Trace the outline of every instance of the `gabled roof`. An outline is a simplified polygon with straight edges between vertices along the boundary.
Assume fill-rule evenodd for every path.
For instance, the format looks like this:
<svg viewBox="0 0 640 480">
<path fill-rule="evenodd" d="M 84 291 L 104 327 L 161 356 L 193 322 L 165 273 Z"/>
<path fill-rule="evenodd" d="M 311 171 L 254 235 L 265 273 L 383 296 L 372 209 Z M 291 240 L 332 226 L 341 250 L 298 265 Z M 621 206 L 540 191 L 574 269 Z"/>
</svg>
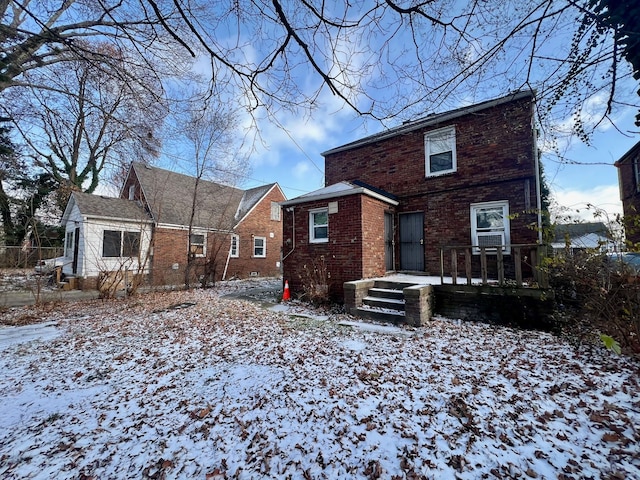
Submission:
<svg viewBox="0 0 640 480">
<path fill-rule="evenodd" d="M 63 215 L 63 223 L 65 223 L 74 205 L 77 205 L 83 217 L 96 217 L 116 220 L 149 222 L 151 219 L 139 203 L 125 199 L 108 197 L 80 192 L 73 192 Z"/>
<path fill-rule="evenodd" d="M 189 225 L 192 211 L 194 211 L 193 226 L 202 228 L 228 230 L 235 226 L 237 213 L 245 192 L 237 188 L 201 179 L 199 181 L 194 177 L 138 163 L 132 163 L 132 168 L 141 186 L 143 195 L 153 218 L 157 223 L 169 225 L 182 226 Z M 195 200 L 195 209 L 193 209 L 194 195 L 196 191 Z"/>
<path fill-rule="evenodd" d="M 635 143 L 630 149 L 617 160 L 614 165 L 617 167 L 620 167 L 620 165 L 636 155 L 636 154 L 640 153 L 640 142 Z"/>
<path fill-rule="evenodd" d="M 534 99 L 534 92 L 530 90 L 513 93 L 503 97 L 495 99 L 437 114 L 432 114 L 426 117 L 413 121 L 406 122 L 399 126 L 384 131 L 329 150 L 322 153 L 323 157 L 328 155 L 360 147 L 372 143 L 427 127 L 445 123 L 462 116 L 478 112 L 487 109 L 514 101 L 527 98 Z"/>
<path fill-rule="evenodd" d="M 336 198 L 349 195 L 358 194 L 364 194 L 383 201 L 392 205 L 398 205 L 398 202 L 393 195 L 379 189 L 367 188 L 364 183 L 355 181 L 351 182 L 343 181 L 302 195 L 290 200 L 279 203 L 283 206 L 289 206 L 314 201 Z"/>
<path fill-rule="evenodd" d="M 241 221 L 266 194 L 278 184 L 276 182 L 271 184 L 257 187 L 244 191 L 244 193 L 235 216 L 236 221 Z"/>
</svg>

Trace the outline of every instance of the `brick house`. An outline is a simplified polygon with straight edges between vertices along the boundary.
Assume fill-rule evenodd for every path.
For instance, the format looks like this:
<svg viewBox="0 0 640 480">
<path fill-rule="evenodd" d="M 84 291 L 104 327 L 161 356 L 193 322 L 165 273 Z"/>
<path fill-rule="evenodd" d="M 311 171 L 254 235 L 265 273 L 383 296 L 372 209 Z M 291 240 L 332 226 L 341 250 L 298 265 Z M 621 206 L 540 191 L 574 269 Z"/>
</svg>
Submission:
<svg viewBox="0 0 640 480">
<path fill-rule="evenodd" d="M 311 277 L 325 271 L 328 288 L 333 299 L 343 299 L 343 282 L 382 276 L 390 272 L 417 272 L 440 276 L 442 252 L 451 245 L 472 247 L 474 271 L 480 268 L 479 253 L 482 246 L 495 259 L 498 248 L 505 258 L 510 256 L 513 245 L 532 245 L 540 242 L 540 195 L 538 154 L 534 121 L 534 95 L 527 91 L 446 112 L 432 115 L 324 152 L 325 162 L 325 188 L 283 202 L 283 274 L 293 293 L 301 293 Z M 529 256 L 523 254 L 524 270 Z"/>
<path fill-rule="evenodd" d="M 73 193 L 63 216 L 63 223 L 66 227 L 64 274 L 79 277 L 82 288 L 95 288 L 99 275 L 117 268 L 123 268 L 144 274 L 149 284 L 156 285 L 178 285 L 184 283 L 188 262 L 191 281 L 237 278 L 252 276 L 278 276 L 281 272 L 280 266 L 282 235 L 280 203 L 286 198 L 277 183 L 244 190 L 133 162 L 128 172 L 119 198 L 109 198 L 81 193 Z"/>
<path fill-rule="evenodd" d="M 623 206 L 623 213 L 625 221 L 625 231 L 627 243 L 630 249 L 637 250 L 640 248 L 640 142 L 638 142 L 615 163 L 618 168 L 618 175 L 621 201 Z"/>
</svg>

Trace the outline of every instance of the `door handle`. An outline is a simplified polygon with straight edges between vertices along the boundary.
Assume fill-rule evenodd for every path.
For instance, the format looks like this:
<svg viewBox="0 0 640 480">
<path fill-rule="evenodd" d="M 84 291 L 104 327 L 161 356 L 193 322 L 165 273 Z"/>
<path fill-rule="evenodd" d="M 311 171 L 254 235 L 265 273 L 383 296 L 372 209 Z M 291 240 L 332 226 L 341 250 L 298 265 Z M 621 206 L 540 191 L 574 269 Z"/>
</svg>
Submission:
<svg viewBox="0 0 640 480">
<path fill-rule="evenodd" d="M 425 244 L 424 243 L 423 239 L 421 239 L 420 242 L 421 245 Z"/>
</svg>

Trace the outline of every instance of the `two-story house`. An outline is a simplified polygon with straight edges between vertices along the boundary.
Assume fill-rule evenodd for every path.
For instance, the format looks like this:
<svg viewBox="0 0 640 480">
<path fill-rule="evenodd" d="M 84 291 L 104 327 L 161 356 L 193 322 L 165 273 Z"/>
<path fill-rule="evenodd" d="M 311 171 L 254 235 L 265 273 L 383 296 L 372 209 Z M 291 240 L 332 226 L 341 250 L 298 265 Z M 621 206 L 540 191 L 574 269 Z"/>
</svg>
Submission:
<svg viewBox="0 0 640 480">
<path fill-rule="evenodd" d="M 332 298 L 343 299 L 343 282 L 382 276 L 390 272 L 414 272 L 440 276 L 443 266 L 443 251 L 452 246 L 468 246 L 474 254 L 474 269 L 478 270 L 481 247 L 495 258 L 498 248 L 505 258 L 511 255 L 513 245 L 532 245 L 540 242 L 540 181 L 534 117 L 534 93 L 526 90 L 497 99 L 426 117 L 324 152 L 325 162 L 325 188 L 283 202 L 283 274 L 293 292 L 302 292 L 312 270 L 321 263 Z M 518 255 L 526 272 L 530 258 L 525 249 L 521 258 L 519 249 Z"/>
<path fill-rule="evenodd" d="M 134 162 L 128 172 L 119 199 L 74 192 L 65 210 L 62 223 L 66 226 L 64 275 L 76 277 L 81 288 L 95 288 L 101 275 L 121 269 L 146 276 L 146 282 L 155 285 L 178 285 L 184 282 L 188 262 L 193 284 L 204 277 L 210 280 L 280 275 L 282 236 L 280 203 L 286 198 L 277 183 L 245 190 Z"/>
</svg>

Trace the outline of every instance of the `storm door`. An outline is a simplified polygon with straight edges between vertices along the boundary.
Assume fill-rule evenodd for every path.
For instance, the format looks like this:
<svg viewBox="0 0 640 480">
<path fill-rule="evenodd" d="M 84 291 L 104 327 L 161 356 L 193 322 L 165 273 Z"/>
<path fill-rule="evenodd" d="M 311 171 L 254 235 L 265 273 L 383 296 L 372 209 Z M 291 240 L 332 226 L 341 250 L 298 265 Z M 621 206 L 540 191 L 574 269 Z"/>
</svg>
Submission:
<svg viewBox="0 0 640 480">
<path fill-rule="evenodd" d="M 394 271 L 394 229 L 393 214 L 389 212 L 385 212 L 384 217 L 384 227 L 385 249 L 385 267 L 386 271 Z"/>
<path fill-rule="evenodd" d="M 413 213 L 399 214 L 400 242 L 400 269 L 407 271 L 424 271 L 424 242 L 423 238 L 424 232 L 424 216 L 423 212 L 417 212 Z"/>
</svg>

